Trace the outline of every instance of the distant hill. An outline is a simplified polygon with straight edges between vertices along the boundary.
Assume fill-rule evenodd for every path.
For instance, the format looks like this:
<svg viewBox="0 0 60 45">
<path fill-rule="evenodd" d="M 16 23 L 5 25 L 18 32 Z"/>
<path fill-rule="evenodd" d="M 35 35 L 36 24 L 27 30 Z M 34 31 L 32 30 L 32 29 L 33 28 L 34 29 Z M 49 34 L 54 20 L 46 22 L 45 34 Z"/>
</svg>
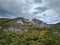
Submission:
<svg viewBox="0 0 60 45">
<path fill-rule="evenodd" d="M 54 29 L 60 31 L 60 22 L 59 22 L 55 24 L 52 24 L 51 29 Z"/>
<path fill-rule="evenodd" d="M 5 18 L 1 18 L 0 21 L 0 45 L 60 45 L 60 23 L 54 24 L 47 24 L 42 21 L 37 19 L 32 19 L 31 21 L 28 19 L 24 19 L 26 18 L 18 17 L 20 18 L 9 19 Z M 57 32 L 57 30 L 58 30 L 58 31 Z"/>
</svg>

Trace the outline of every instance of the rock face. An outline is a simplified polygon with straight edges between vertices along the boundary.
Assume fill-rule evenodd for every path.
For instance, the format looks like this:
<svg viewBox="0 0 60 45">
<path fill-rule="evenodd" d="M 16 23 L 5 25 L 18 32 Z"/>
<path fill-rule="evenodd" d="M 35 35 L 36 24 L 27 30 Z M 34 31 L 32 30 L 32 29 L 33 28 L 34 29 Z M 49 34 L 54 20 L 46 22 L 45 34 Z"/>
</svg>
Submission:
<svg viewBox="0 0 60 45">
<path fill-rule="evenodd" d="M 40 28 L 47 27 L 47 25 L 42 21 L 37 19 L 33 19 L 30 21 L 29 19 L 25 19 L 25 18 L 20 17 L 18 18 L 17 18 L 10 20 L 9 21 L 5 23 L 5 29 L 9 30 L 10 31 L 21 31 L 26 29 L 26 25 L 27 27 L 31 25 L 32 26 L 36 26 L 34 27 Z"/>
<path fill-rule="evenodd" d="M 34 25 L 38 28 L 48 27 L 47 26 L 47 24 L 40 20 L 36 19 L 32 19 L 31 23 Z"/>
<path fill-rule="evenodd" d="M 18 17 L 20 18 L 16 18 L 7 22 L 8 23 L 12 23 L 24 25 L 30 25 L 31 24 L 29 20 L 30 19 L 24 19 L 26 18 Z"/>
</svg>

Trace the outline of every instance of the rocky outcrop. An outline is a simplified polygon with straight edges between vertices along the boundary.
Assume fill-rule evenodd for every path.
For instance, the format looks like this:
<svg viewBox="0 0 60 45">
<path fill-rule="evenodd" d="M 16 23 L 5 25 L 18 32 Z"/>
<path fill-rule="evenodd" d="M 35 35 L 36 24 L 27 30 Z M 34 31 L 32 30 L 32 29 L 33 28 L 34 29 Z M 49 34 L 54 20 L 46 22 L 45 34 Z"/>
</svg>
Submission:
<svg viewBox="0 0 60 45">
<path fill-rule="evenodd" d="M 47 24 L 40 20 L 36 19 L 32 19 L 31 23 L 34 25 L 38 28 L 48 27 L 47 26 Z"/>
<path fill-rule="evenodd" d="M 15 31 L 21 31 L 27 29 L 25 28 L 27 24 L 28 26 L 26 27 L 29 28 L 27 27 L 31 25 L 32 26 L 36 26 L 34 27 L 40 28 L 47 27 L 46 23 L 45 23 L 42 21 L 37 19 L 33 19 L 30 21 L 29 19 L 25 19 L 25 18 L 20 17 L 18 18 L 17 18 L 10 20 L 9 21 L 5 23 L 5 30 L 7 28 L 10 32 L 10 30 Z"/>
</svg>

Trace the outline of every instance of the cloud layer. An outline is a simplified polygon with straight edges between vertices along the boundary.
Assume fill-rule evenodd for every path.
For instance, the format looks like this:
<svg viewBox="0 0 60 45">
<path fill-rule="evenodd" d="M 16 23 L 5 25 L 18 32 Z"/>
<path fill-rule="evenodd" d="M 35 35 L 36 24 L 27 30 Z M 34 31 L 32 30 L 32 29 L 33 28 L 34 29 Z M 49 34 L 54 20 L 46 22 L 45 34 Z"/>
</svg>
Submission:
<svg viewBox="0 0 60 45">
<path fill-rule="evenodd" d="M 23 0 L 0 0 L 0 17 L 13 17 L 24 16 L 24 14 L 29 13 L 30 15 L 29 10 L 31 6 L 30 2 L 31 4 L 32 2 L 25 1 Z M 28 15 L 27 14 L 27 16 L 28 16 Z"/>
<path fill-rule="evenodd" d="M 52 23 L 60 22 L 60 0 L 42 0 L 42 3 L 41 4 L 45 6 L 41 6 L 46 8 L 48 9 L 44 10 L 45 11 L 39 14 L 42 14 L 43 21 L 44 20 L 48 20 L 45 22 Z M 43 16 L 45 13 L 46 16 Z M 40 15 L 37 16 L 39 17 Z M 50 10 L 50 11 L 49 12 L 49 10 Z M 48 18 L 47 16 L 48 15 Z M 45 18 L 46 18 L 47 19 L 45 19 Z"/>
<path fill-rule="evenodd" d="M 53 23 L 60 22 L 60 0 L 0 0 L 0 17 L 5 17 L 10 18 L 21 17 L 30 18 L 28 19 L 37 18 L 43 20 L 45 22 L 49 23 Z"/>
</svg>

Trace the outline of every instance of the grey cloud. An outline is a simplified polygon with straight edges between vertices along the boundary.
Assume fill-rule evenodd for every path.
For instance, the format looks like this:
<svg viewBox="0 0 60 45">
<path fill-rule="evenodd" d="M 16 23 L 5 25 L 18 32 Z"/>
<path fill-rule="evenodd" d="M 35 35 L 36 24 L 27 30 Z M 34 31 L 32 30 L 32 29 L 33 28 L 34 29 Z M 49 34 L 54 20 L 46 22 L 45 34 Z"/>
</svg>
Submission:
<svg viewBox="0 0 60 45">
<path fill-rule="evenodd" d="M 33 14 L 37 14 L 41 12 L 37 11 L 35 12 L 33 12 Z"/>
<path fill-rule="evenodd" d="M 49 9 L 51 9 L 55 11 L 55 12 L 59 14 L 57 15 L 60 15 L 60 0 L 41 0 L 43 1 L 39 4 L 45 5 L 42 7 L 37 7 L 38 10 L 42 10 L 43 11 Z M 45 9 L 46 7 L 47 9 Z"/>
<path fill-rule="evenodd" d="M 60 0 L 46 0 L 45 4 L 46 2 L 46 6 L 44 7 L 48 7 L 47 8 L 55 10 L 58 14 L 59 11 L 60 14 Z"/>
<path fill-rule="evenodd" d="M 20 12 L 18 12 L 20 8 L 21 9 L 16 3 L 15 1 L 12 1 L 12 0 L 0 0 L 0 8 L 1 9 L 0 12 L 2 12 L 0 13 L 2 16 L 6 16 L 6 14 L 8 14 L 8 13 L 14 13 L 9 16 L 13 16 L 14 14 L 20 13 Z M 4 15 L 1 14 L 1 13 L 4 13 Z M 7 15 L 8 16 L 8 15 Z"/>
<path fill-rule="evenodd" d="M 33 12 L 33 14 L 38 14 L 43 12 L 47 10 L 49 8 L 41 7 L 37 7 L 34 9 L 38 11 Z"/>
<path fill-rule="evenodd" d="M 59 16 L 57 18 L 52 21 L 60 21 L 59 18 L 60 20 L 60 0 L 46 0 L 45 4 L 46 2 L 46 6 L 44 6 L 50 9 L 54 10 L 57 15 L 54 16 Z"/>
<path fill-rule="evenodd" d="M 40 8 L 41 7 L 37 7 L 37 11 L 38 9 L 40 14 L 43 13 L 48 10 L 54 10 L 54 11 L 56 15 L 55 15 L 54 14 L 54 18 L 50 18 L 53 19 L 49 21 L 56 22 L 60 21 L 60 0 L 42 0 L 42 3 L 39 4 L 45 5 L 44 6 Z M 57 16 L 57 18 L 55 17 L 56 16 Z M 36 13 L 35 12 L 35 14 L 36 14 Z M 38 14 L 38 13 L 37 12 L 37 14 Z"/>
<path fill-rule="evenodd" d="M 0 16 L 3 16 L 3 17 L 12 17 L 13 16 L 13 17 L 19 17 L 19 16 L 22 16 L 22 17 L 28 17 L 29 15 L 30 14 L 30 16 L 34 17 L 32 15 L 33 15 L 33 13 L 38 13 L 44 10 L 44 8 L 41 8 L 41 9 L 37 7 L 38 9 L 35 9 L 35 10 L 38 10 L 38 12 L 34 12 L 30 14 L 29 10 L 31 10 L 31 7 L 34 4 L 37 4 L 33 2 L 41 3 L 42 0 L 31 0 L 29 1 L 29 0 L 0 0 L 0 8 L 1 10 L 0 10 L 1 13 L 0 13 Z M 29 14 L 26 13 L 29 13 Z M 39 10 L 40 10 L 40 11 Z M 4 14 L 3 14 L 4 13 Z"/>
<path fill-rule="evenodd" d="M 35 9 L 39 11 L 40 13 L 43 12 L 49 8 L 41 7 L 36 7 Z"/>
<path fill-rule="evenodd" d="M 29 13 L 29 11 L 31 4 L 30 3 L 32 2 L 28 3 L 24 2 L 27 0 L 0 0 L 0 18 L 1 16 L 4 17 L 13 17 L 11 16 L 15 17 L 24 16 L 26 16 L 22 14 L 26 14 L 28 16 L 26 13 Z"/>
<path fill-rule="evenodd" d="M 43 1 L 41 0 L 35 0 L 36 3 L 41 3 Z"/>
</svg>

